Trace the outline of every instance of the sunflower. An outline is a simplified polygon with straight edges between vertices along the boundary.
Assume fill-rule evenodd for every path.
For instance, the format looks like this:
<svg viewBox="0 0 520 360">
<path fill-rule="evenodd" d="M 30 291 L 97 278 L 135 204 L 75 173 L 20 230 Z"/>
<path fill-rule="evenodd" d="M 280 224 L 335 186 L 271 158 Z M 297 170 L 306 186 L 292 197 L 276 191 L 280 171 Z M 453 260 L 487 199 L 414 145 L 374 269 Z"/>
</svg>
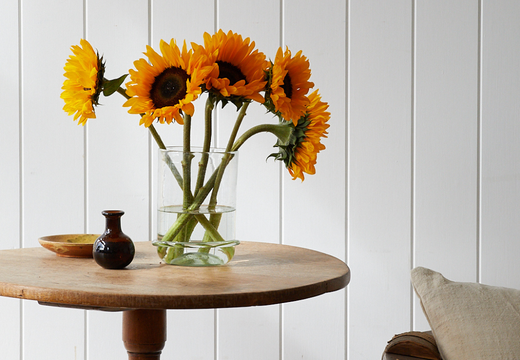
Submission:
<svg viewBox="0 0 520 360">
<path fill-rule="evenodd" d="M 132 114 L 144 114 L 141 119 L 140 124 L 149 127 L 155 119 L 162 123 L 170 123 L 174 120 L 183 125 L 182 113 L 192 116 L 194 112 L 193 102 L 201 92 L 200 86 L 205 76 L 212 70 L 212 66 L 204 66 L 206 57 L 198 53 L 194 54 L 192 50 L 187 51 L 185 42 L 181 52 L 173 38 L 169 44 L 162 40 L 160 44 L 161 56 L 149 46 L 144 54 L 148 57 L 149 62 L 142 58 L 134 62 L 136 70 L 130 69 L 129 72 L 131 80 L 127 83 L 127 93 L 131 98 L 122 105 L 131 108 L 127 111 Z"/>
<path fill-rule="evenodd" d="M 304 173 L 311 174 L 315 174 L 315 166 L 317 159 L 317 154 L 326 147 L 321 143 L 321 138 L 327 137 L 327 129 L 331 126 L 327 123 L 330 118 L 330 113 L 327 112 L 328 104 L 321 101 L 321 97 L 317 90 L 309 95 L 309 103 L 306 109 L 306 113 L 298 121 L 296 125 L 292 122 L 283 122 L 293 128 L 293 134 L 287 144 L 277 144 L 281 152 L 272 155 L 275 159 L 284 161 L 287 168 L 293 179 L 300 178 L 303 182 L 304 178 Z"/>
<path fill-rule="evenodd" d="M 276 55 L 275 60 L 271 67 L 271 71 L 270 76 L 271 80 L 267 95 L 273 108 L 272 111 L 279 114 L 284 119 L 288 121 L 292 121 L 296 127 L 299 120 L 305 113 L 309 100 L 306 96 L 310 88 L 314 87 L 313 83 L 309 81 L 311 73 L 309 62 L 305 56 L 302 56 L 302 51 L 299 51 L 293 58 L 289 49 L 284 52 L 279 48 Z"/>
<path fill-rule="evenodd" d="M 241 97 L 254 100 L 263 103 L 265 98 L 258 93 L 265 89 L 265 71 L 268 67 L 268 63 L 264 54 L 255 49 L 255 42 L 250 42 L 250 38 L 243 39 L 242 36 L 230 31 L 227 34 L 220 30 L 212 36 L 206 32 L 204 35 L 204 49 L 208 57 L 217 65 L 206 80 L 206 88 L 209 90 L 213 89 L 224 97 Z M 198 45 L 194 44 L 192 45 L 198 48 Z"/>
<path fill-rule="evenodd" d="M 74 114 L 74 121 L 79 118 L 78 124 L 84 125 L 88 119 L 95 118 L 94 105 L 98 106 L 98 100 L 103 84 L 103 79 L 105 68 L 103 61 L 94 50 L 88 41 L 81 39 L 80 46 L 76 45 L 71 47 L 72 52 L 64 67 L 66 79 L 62 88 L 63 91 L 61 97 L 65 102 L 63 109 L 70 115 Z"/>
</svg>

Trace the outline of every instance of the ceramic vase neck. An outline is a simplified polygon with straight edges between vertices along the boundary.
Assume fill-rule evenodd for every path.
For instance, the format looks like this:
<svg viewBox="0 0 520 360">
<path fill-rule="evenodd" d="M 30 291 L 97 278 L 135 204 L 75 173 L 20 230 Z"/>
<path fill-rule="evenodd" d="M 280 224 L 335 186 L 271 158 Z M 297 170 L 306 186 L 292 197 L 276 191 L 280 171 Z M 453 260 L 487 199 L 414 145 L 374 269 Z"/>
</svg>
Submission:
<svg viewBox="0 0 520 360">
<path fill-rule="evenodd" d="M 123 211 L 115 210 L 112 210 L 108 211 L 104 211 L 101 213 L 105 216 L 106 220 L 106 226 L 105 233 L 117 233 L 122 232 L 121 225 L 121 217 L 124 213 Z"/>
</svg>

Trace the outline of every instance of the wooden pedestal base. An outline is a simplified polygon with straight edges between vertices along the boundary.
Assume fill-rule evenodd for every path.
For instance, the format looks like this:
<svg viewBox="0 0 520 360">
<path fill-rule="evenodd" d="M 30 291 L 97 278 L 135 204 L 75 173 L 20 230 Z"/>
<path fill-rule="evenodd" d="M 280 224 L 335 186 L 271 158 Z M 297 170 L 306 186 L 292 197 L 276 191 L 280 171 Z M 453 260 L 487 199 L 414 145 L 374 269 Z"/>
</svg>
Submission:
<svg viewBox="0 0 520 360">
<path fill-rule="evenodd" d="M 166 310 L 140 310 L 131 310 L 123 312 L 123 339 L 125 347 L 128 353 L 128 360 L 159 360 L 166 341 Z"/>
</svg>

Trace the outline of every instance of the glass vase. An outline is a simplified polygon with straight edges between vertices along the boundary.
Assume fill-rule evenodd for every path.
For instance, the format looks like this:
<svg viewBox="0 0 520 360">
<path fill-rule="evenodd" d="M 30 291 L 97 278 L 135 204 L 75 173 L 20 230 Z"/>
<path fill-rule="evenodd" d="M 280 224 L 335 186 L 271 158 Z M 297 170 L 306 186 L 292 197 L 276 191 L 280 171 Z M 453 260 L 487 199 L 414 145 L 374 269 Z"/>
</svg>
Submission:
<svg viewBox="0 0 520 360">
<path fill-rule="evenodd" d="M 235 239 L 236 191 L 238 153 L 215 149 L 205 152 L 193 147 L 189 152 L 184 152 L 182 147 L 168 147 L 166 150 L 159 149 L 158 186 L 157 238 L 153 243 L 157 248 L 158 255 L 166 264 L 189 266 L 207 266 L 224 265 L 234 257 L 235 247 L 239 242 Z"/>
</svg>

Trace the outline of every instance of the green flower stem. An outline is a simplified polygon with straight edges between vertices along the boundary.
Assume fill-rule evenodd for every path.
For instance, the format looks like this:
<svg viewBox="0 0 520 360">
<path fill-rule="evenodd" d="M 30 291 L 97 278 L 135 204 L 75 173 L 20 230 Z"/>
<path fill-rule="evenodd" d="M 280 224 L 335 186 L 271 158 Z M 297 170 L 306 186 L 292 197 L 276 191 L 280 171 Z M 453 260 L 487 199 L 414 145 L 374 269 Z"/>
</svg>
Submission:
<svg viewBox="0 0 520 360">
<path fill-rule="evenodd" d="M 198 209 L 209 194 L 214 185 L 218 170 L 218 167 L 208 180 L 204 186 L 200 189 L 193 201 L 193 202 L 184 213 L 180 214 L 175 222 L 164 235 L 162 239 L 164 241 L 170 241 L 178 235 L 182 229 L 188 222 L 193 215 L 192 212 Z"/>
<path fill-rule="evenodd" d="M 235 252 L 235 247 L 233 246 L 229 246 L 231 247 L 224 247 L 220 249 L 226 254 L 229 262 L 234 256 Z"/>
<path fill-rule="evenodd" d="M 181 241 L 188 242 L 189 242 L 191 236 L 195 228 L 198 223 L 199 222 L 195 216 L 193 216 L 189 218 L 188 222 L 183 230 L 184 232 L 184 239 Z"/>
<path fill-rule="evenodd" d="M 222 213 L 211 213 L 209 222 L 212 228 L 216 228 L 218 229 L 222 217 Z M 203 242 L 208 242 L 212 240 L 211 237 L 212 235 L 206 231 L 203 237 Z"/>
<path fill-rule="evenodd" d="M 162 141 L 161 137 L 160 137 L 152 123 L 150 126 L 148 128 L 153 137 L 157 144 L 160 149 L 165 150 L 166 150 L 166 147 Z"/>
<path fill-rule="evenodd" d="M 233 145 L 231 151 L 236 151 L 251 137 L 256 134 L 264 132 L 268 132 L 274 134 L 279 139 L 282 144 L 287 144 L 292 134 L 293 130 L 290 126 L 290 123 L 280 123 L 278 124 L 263 124 L 253 127 L 245 132 Z"/>
<path fill-rule="evenodd" d="M 198 175 L 195 189 L 194 194 L 196 196 L 199 190 L 203 185 L 204 180 L 207 168 L 207 165 L 209 156 L 209 152 L 211 144 L 212 130 L 212 111 L 213 113 L 216 97 L 211 93 L 209 93 L 205 108 L 205 126 L 204 141 L 202 151 L 201 159 L 199 163 L 199 171 Z"/>
<path fill-rule="evenodd" d="M 183 188 L 183 179 L 181 175 L 175 165 L 172 161 L 168 153 L 163 153 L 163 161 L 165 161 L 168 166 L 172 172 L 172 173 L 180 187 Z M 153 125 L 152 123 L 148 128 L 150 132 L 154 138 L 159 148 L 166 151 L 166 147 L 165 147 L 163 142 Z"/>
<path fill-rule="evenodd" d="M 223 159 L 222 166 L 219 170 L 212 195 L 218 191 L 217 183 L 219 185 L 225 168 L 231 159 L 232 155 L 228 152 L 233 151 L 237 151 L 245 141 L 254 135 L 263 132 L 268 132 L 272 133 L 283 143 L 288 142 L 292 132 L 292 128 L 286 124 L 279 124 L 275 125 L 271 124 L 263 124 L 252 128 L 244 133 L 232 146 L 229 142 L 225 157 L 229 159 Z M 213 226 L 218 228 L 222 216 L 221 212 L 220 214 L 212 214 L 210 217 L 210 221 Z M 241 111 L 241 117 L 245 116 L 245 108 L 243 115 Z M 209 241 L 205 235 L 204 241 Z M 238 120 L 242 122 L 242 119 Z"/>
<path fill-rule="evenodd" d="M 226 148 L 226 153 L 222 161 L 223 166 L 220 167 L 218 173 L 212 193 L 210 200 L 209 207 L 210 209 L 214 209 L 217 203 L 217 196 L 222 178 L 224 173 L 225 168 L 231 159 L 231 155 L 229 153 L 235 141 L 239 129 L 246 114 L 247 109 L 250 103 L 251 102 L 244 102 L 240 109 L 240 111 L 231 134 Z"/>
<path fill-rule="evenodd" d="M 193 215 L 185 212 L 180 214 L 179 214 L 176 220 L 168 230 L 163 236 L 161 240 L 165 242 L 167 242 L 171 241 L 177 237 L 186 225 Z"/>
<path fill-rule="evenodd" d="M 183 138 L 183 160 L 182 158 L 183 176 L 183 209 L 187 209 L 191 205 L 193 198 L 190 187 L 191 183 L 191 164 L 193 156 L 191 153 L 191 116 L 184 113 Z M 189 241 L 192 232 L 196 225 L 196 220 L 192 217 L 188 221 L 187 226 L 183 226 L 176 241 L 185 242 Z M 176 256 L 182 255 L 183 250 L 179 249 L 181 253 Z"/>
<path fill-rule="evenodd" d="M 234 144 L 231 150 L 236 151 L 251 137 L 258 133 L 267 132 L 274 134 L 284 144 L 288 142 L 292 133 L 292 130 L 289 123 L 282 123 L 278 124 L 263 124 L 255 126 L 244 133 Z M 221 163 L 219 166 L 208 180 L 204 187 L 200 189 L 191 206 L 186 210 L 189 212 L 198 209 L 213 187 L 219 170 L 220 170 Z M 182 213 L 179 217 L 166 233 L 163 238 L 164 241 L 171 241 L 180 231 L 186 224 L 192 215 L 188 213 Z"/>
<path fill-rule="evenodd" d="M 126 92 L 126 90 L 121 87 L 118 87 L 116 91 L 127 99 L 127 100 L 131 98 L 131 96 L 129 96 Z M 105 81 L 107 81 L 106 78 Z"/>
<path fill-rule="evenodd" d="M 244 118 L 248 107 L 250 103 L 249 101 L 243 103 L 240 109 L 238 116 L 231 134 L 230 135 L 226 148 L 226 152 L 222 160 L 221 166 L 219 168 L 216 180 L 214 185 L 209 204 L 209 210 L 215 210 L 217 203 L 217 197 L 220 186 L 224 173 L 226 167 L 230 160 L 232 155 L 229 154 L 229 152 L 232 147 Z M 218 228 L 222 217 L 222 213 L 212 213 L 210 216 L 210 223 L 214 228 Z M 211 241 L 211 233 L 206 232 L 203 238 L 203 242 Z"/>
<path fill-rule="evenodd" d="M 162 259 L 167 263 L 169 263 L 174 259 L 182 255 L 184 251 L 184 250 L 182 247 L 178 246 L 172 246 L 174 247 L 169 247 L 168 246 L 166 256 Z"/>
<path fill-rule="evenodd" d="M 171 160 L 167 153 L 164 159 L 183 191 L 184 197 L 184 207 L 187 208 L 193 200 L 193 196 L 189 187 L 191 175 L 190 164 L 192 159 L 189 157 L 191 134 L 191 116 L 185 114 L 184 119 L 185 124 L 184 129 L 184 153 L 183 166 L 184 178 L 188 181 L 183 181 L 183 178 Z M 196 215 L 192 217 L 187 214 L 181 214 L 182 221 L 184 224 L 177 235 L 180 235 L 184 241 L 189 241 L 189 236 L 193 231 L 199 221 L 202 225 L 215 241 L 225 241 L 218 232 L 202 214 Z M 199 167 L 200 171 L 197 180 L 196 192 L 201 188 L 204 180 L 207 164 L 207 157 L 211 142 L 211 114 L 214 107 L 215 99 L 210 93 L 206 107 L 206 118 L 205 137 L 203 149 L 203 158 Z M 167 149 L 152 123 L 148 128 L 159 148 L 165 150 Z M 169 261 L 183 254 L 182 249 L 176 248 L 168 248 L 165 260 Z M 127 99 L 131 98 L 122 87 L 118 87 L 116 91 Z M 183 226 L 188 222 L 189 226 Z M 199 202 L 202 203 L 203 199 Z"/>
<path fill-rule="evenodd" d="M 226 148 L 226 152 L 232 151 L 231 150 L 231 149 L 235 141 L 239 129 L 246 114 L 247 109 L 250 103 L 250 101 L 248 101 L 243 103 L 240 109 L 240 111 L 231 134 Z"/>
<path fill-rule="evenodd" d="M 183 143 L 183 158 L 182 162 L 183 170 L 183 208 L 186 209 L 190 206 L 193 200 L 193 196 L 190 189 L 191 181 L 191 161 L 193 157 L 191 153 L 191 116 L 186 114 L 184 115 L 183 136 L 184 136 Z"/>
<path fill-rule="evenodd" d="M 166 155 L 165 160 L 168 166 L 171 170 L 174 176 L 179 184 L 179 186 L 183 187 L 183 181 L 182 177 L 177 169 L 171 160 L 169 156 Z M 148 128 L 152 136 L 156 142 L 159 148 L 166 151 L 166 147 L 163 142 L 160 136 L 157 132 L 152 123 Z M 132 98 L 127 94 L 125 89 L 118 87 L 116 91 L 120 94 L 127 99 Z"/>
<path fill-rule="evenodd" d="M 198 215 L 193 215 L 201 225 L 205 228 L 207 233 L 209 233 L 213 241 L 220 242 L 225 242 L 225 241 L 215 228 L 210 223 L 207 219 L 203 214 L 196 214 Z M 160 247 L 157 249 L 165 252 L 163 256 L 164 261 L 169 262 L 183 254 L 183 248 L 179 246 L 167 247 Z M 227 254 L 228 258 L 233 257 L 234 252 L 234 248 L 224 248 L 223 251 Z M 208 253 L 211 248 L 201 248 L 198 252 Z M 233 250 L 233 254 L 229 253 Z"/>
<path fill-rule="evenodd" d="M 199 215 L 194 215 L 201 225 L 205 228 L 206 232 L 205 237 L 207 233 L 211 237 L 213 241 L 224 242 L 225 240 L 219 233 L 217 230 L 218 226 L 218 224 L 216 228 L 203 214 L 197 214 Z"/>
<path fill-rule="evenodd" d="M 216 206 L 216 198 L 224 170 L 231 159 L 231 155 L 226 154 L 222 162 L 212 175 L 206 184 L 202 187 L 207 166 L 207 160 L 202 159 L 199 168 L 194 198 L 189 187 L 191 175 L 189 164 L 191 160 L 188 155 L 184 160 L 183 170 L 185 182 L 168 155 L 164 158 L 184 193 L 184 205 L 187 211 L 180 215 L 164 236 L 162 241 L 170 241 L 180 235 L 182 239 L 187 239 L 187 235 L 191 234 L 198 221 L 206 228 L 205 240 L 212 238 L 218 241 L 224 241 L 217 230 L 221 214 L 211 214 L 209 222 L 204 215 L 194 215 L 189 212 L 198 209 L 211 190 L 213 189 L 210 205 Z M 282 143 L 287 143 L 292 131 L 289 127 L 282 124 L 275 125 L 269 124 L 259 125 L 246 131 L 239 139 L 235 141 L 239 128 L 245 116 L 249 102 L 246 102 L 241 108 L 227 146 L 226 151 L 237 151 L 249 137 L 261 132 L 270 132 L 277 136 Z M 211 141 L 211 114 L 214 108 L 215 98 L 210 94 L 206 105 L 205 128 L 205 136 L 203 148 L 204 153 L 208 152 Z M 190 154 L 190 143 L 191 117 L 185 114 L 184 139 L 184 152 Z M 164 150 L 167 149 L 152 123 L 148 128 L 159 148 Z M 170 260 L 181 255 L 178 249 L 170 248 L 167 255 Z M 122 87 L 115 90 L 127 99 L 131 98 Z"/>
<path fill-rule="evenodd" d="M 205 109 L 205 128 L 204 141 L 201 155 L 201 159 L 199 163 L 199 171 L 196 184 L 195 195 L 196 196 L 199 190 L 203 185 L 204 179 L 206 174 L 212 135 L 212 115 L 216 101 L 216 97 L 210 92 L 207 99 Z M 201 224 L 206 230 L 202 241 L 207 241 L 206 239 L 211 237 L 215 238 L 219 238 L 223 240 L 221 236 L 215 228 L 209 221 L 207 225 L 201 221 Z M 199 251 L 206 249 L 199 249 Z M 206 221 L 208 220 L 203 216 Z M 199 218 L 196 219 L 200 222 Z"/>
</svg>

